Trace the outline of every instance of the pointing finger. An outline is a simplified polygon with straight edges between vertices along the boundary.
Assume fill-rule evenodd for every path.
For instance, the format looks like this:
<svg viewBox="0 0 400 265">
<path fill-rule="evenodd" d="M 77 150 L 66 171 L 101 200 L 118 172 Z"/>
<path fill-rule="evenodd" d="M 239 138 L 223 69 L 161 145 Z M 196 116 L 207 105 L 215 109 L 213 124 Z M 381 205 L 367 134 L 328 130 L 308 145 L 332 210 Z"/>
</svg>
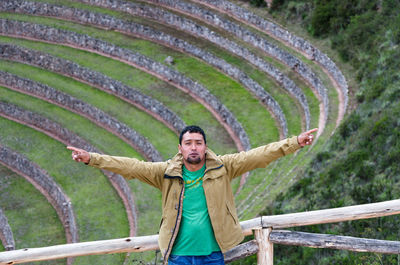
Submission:
<svg viewBox="0 0 400 265">
<path fill-rule="evenodd" d="M 67 146 L 66 148 L 73 151 L 77 151 L 77 152 L 81 151 L 81 149 L 71 146 Z"/>
<path fill-rule="evenodd" d="M 315 129 L 312 129 L 306 132 L 308 134 L 314 133 L 314 132 L 318 131 L 318 128 L 313 128 Z"/>
</svg>

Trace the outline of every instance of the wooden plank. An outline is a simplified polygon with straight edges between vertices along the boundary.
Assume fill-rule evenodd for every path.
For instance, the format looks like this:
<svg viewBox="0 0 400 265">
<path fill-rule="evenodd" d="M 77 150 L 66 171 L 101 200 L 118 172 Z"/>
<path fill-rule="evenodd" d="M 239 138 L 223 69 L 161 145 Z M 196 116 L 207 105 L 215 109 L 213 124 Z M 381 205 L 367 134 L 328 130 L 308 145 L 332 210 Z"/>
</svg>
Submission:
<svg viewBox="0 0 400 265">
<path fill-rule="evenodd" d="M 357 252 L 370 252 L 386 254 L 400 254 L 400 241 L 393 241 L 370 239 L 360 238 L 345 236 L 338 236 L 334 235 L 310 233 L 279 230 L 273 230 L 270 235 L 270 241 L 275 244 L 293 245 L 317 248 L 325 248 L 347 250 Z"/>
<path fill-rule="evenodd" d="M 258 217 L 256 218 L 240 222 L 241 227 L 244 235 L 251 235 L 253 234 L 253 230 L 262 228 L 262 217 Z"/>
<path fill-rule="evenodd" d="M 158 249 L 158 235 L 151 235 L 153 236 L 133 237 L 109 240 L 76 243 L 37 248 L 28 248 L 10 251 L 0 252 L 0 265 L 15 264 L 36 261 L 56 259 L 78 256 L 129 252 L 140 252 Z"/>
<path fill-rule="evenodd" d="M 400 200 L 392 200 L 383 202 L 368 204 L 329 209 L 312 211 L 299 213 L 295 213 L 272 216 L 264 216 L 241 222 L 242 229 L 245 235 L 251 235 L 251 229 L 255 229 L 261 227 L 272 227 L 275 229 L 318 224 L 364 219 L 400 214 Z"/>
<path fill-rule="evenodd" d="M 262 217 L 262 221 L 263 227 L 272 227 L 276 229 L 279 228 L 299 226 L 328 223 L 333 223 L 337 222 L 373 218 L 391 215 L 400 214 L 400 200 L 392 200 L 383 202 L 368 204 L 352 206 L 337 208 L 297 213 L 273 216 Z"/>
<path fill-rule="evenodd" d="M 239 245 L 224 253 L 224 257 L 225 263 L 229 263 L 234 261 L 240 259 L 253 255 L 257 253 L 259 249 L 256 240 L 252 240 L 245 243 Z"/>
</svg>

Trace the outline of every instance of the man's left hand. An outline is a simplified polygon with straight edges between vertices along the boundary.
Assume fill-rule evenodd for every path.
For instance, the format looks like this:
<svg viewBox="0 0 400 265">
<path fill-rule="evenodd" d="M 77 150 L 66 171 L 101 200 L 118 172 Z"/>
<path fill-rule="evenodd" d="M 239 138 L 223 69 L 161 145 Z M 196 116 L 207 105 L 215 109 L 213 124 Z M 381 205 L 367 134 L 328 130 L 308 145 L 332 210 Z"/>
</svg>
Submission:
<svg viewBox="0 0 400 265">
<path fill-rule="evenodd" d="M 304 147 L 306 145 L 311 145 L 313 143 L 314 135 L 312 133 L 316 132 L 318 129 L 319 128 L 315 128 L 306 132 L 301 133 L 297 138 L 298 142 L 301 147 Z"/>
</svg>

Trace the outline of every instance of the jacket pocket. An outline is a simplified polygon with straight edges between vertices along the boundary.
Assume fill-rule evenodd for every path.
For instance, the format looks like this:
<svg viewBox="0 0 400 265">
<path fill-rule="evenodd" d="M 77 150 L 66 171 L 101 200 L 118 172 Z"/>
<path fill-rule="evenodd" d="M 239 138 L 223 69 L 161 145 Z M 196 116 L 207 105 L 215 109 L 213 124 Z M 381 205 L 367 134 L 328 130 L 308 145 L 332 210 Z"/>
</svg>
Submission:
<svg viewBox="0 0 400 265">
<path fill-rule="evenodd" d="M 162 217 L 160 223 L 159 227 L 160 229 L 164 221 L 164 217 Z"/>
<path fill-rule="evenodd" d="M 227 211 L 230 216 L 233 220 L 234 224 L 237 225 L 238 223 L 237 217 L 235 217 L 235 216 L 230 208 L 228 204 L 226 204 Z"/>
</svg>

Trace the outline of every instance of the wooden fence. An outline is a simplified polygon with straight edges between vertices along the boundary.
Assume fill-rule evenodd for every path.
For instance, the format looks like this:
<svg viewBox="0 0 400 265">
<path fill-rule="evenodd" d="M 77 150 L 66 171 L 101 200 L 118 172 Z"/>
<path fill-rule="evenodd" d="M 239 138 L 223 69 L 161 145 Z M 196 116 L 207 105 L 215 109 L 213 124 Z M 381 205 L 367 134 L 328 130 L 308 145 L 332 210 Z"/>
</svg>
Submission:
<svg viewBox="0 0 400 265">
<path fill-rule="evenodd" d="M 254 233 L 255 239 L 235 247 L 225 254 L 226 263 L 257 253 L 258 264 L 273 265 L 273 244 L 280 244 L 304 246 L 319 248 L 328 248 L 362 252 L 370 252 L 390 254 L 400 254 L 400 241 L 366 239 L 351 237 L 288 231 L 278 229 L 301 226 L 365 219 L 400 214 L 400 200 L 394 200 L 383 202 L 338 208 L 272 216 L 264 216 L 241 222 L 244 235 L 250 235 Z M 132 237 L 117 239 L 59 245 L 39 248 L 29 248 L 0 252 L 0 265 L 13 264 L 80 256 L 128 252 L 142 252 L 158 249 L 158 235 L 150 235 L 152 236 Z"/>
</svg>

